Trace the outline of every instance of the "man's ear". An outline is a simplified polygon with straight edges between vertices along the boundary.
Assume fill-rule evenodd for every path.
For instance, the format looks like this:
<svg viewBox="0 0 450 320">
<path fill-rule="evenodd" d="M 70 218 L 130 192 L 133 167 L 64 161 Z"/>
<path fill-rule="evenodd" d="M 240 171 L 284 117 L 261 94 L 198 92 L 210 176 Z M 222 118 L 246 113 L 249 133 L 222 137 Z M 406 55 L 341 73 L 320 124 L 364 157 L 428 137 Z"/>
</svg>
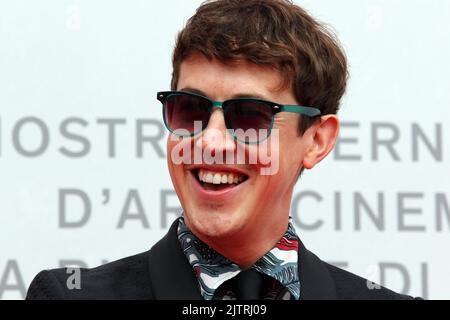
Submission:
<svg viewBox="0 0 450 320">
<path fill-rule="evenodd" d="M 312 130 L 308 133 L 309 139 L 309 146 L 305 155 L 303 159 L 303 167 L 307 169 L 311 169 L 318 163 L 324 159 L 333 149 L 337 139 L 339 131 L 340 126 L 338 117 L 335 115 L 325 115 L 327 116 L 322 116 L 320 122 L 310 127 L 307 131 Z"/>
</svg>

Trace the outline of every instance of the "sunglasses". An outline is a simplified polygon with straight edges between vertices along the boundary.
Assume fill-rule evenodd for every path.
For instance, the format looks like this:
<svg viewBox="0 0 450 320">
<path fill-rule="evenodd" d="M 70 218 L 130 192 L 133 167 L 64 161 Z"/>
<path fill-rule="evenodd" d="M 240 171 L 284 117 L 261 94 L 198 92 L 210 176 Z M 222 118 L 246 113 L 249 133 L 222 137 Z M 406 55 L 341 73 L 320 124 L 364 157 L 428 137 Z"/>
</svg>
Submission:
<svg viewBox="0 0 450 320">
<path fill-rule="evenodd" d="M 163 104 L 163 117 L 165 125 L 170 132 L 180 136 L 193 136 L 203 131 L 207 127 L 212 111 L 216 108 L 221 108 L 223 111 L 225 123 L 228 132 L 238 141 L 248 144 L 254 144 L 262 142 L 270 136 L 273 127 L 275 114 L 282 112 L 290 112 L 312 117 L 320 116 L 322 114 L 318 108 L 295 105 L 283 105 L 268 101 L 250 98 L 240 98 L 227 100 L 222 102 L 218 101 L 214 101 L 204 96 L 188 92 L 174 91 L 157 92 L 157 99 Z"/>
</svg>

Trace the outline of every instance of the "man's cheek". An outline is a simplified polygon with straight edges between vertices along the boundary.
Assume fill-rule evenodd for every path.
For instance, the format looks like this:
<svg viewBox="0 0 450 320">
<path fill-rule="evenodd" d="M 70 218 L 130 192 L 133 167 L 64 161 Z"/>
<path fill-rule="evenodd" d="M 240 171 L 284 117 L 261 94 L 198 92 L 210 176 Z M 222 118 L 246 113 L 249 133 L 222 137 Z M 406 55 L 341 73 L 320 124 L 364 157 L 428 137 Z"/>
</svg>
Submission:
<svg viewBox="0 0 450 320">
<path fill-rule="evenodd" d="M 167 156 L 169 157 L 168 161 L 174 165 L 192 164 L 192 144 L 190 139 L 168 138 L 173 140 L 168 141 L 167 147 L 168 153 L 167 151 Z"/>
<path fill-rule="evenodd" d="M 254 159 L 260 175 L 269 176 L 277 174 L 279 170 L 280 166 L 280 152 L 279 148 L 280 144 L 279 137 L 279 129 L 274 129 L 271 135 L 267 140 L 260 144 L 255 147 L 249 147 L 249 153 L 250 159 Z"/>
</svg>

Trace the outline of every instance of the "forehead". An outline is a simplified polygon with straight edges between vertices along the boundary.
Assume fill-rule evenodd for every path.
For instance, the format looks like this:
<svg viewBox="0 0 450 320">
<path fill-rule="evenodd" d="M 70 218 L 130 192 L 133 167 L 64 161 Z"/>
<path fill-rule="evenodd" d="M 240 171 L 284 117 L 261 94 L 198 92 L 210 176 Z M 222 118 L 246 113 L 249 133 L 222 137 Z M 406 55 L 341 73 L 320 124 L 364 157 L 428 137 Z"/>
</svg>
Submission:
<svg viewBox="0 0 450 320">
<path fill-rule="evenodd" d="M 177 91 L 186 88 L 195 88 L 207 94 L 211 98 L 218 100 L 224 100 L 236 95 L 250 93 L 280 102 L 288 102 L 283 100 L 292 100 L 293 94 L 291 89 L 282 86 L 283 79 L 279 71 L 268 66 L 257 65 L 245 60 L 237 60 L 230 62 L 223 62 L 216 59 L 209 59 L 200 54 L 196 53 L 189 56 L 181 63 L 179 77 L 177 87 Z"/>
</svg>

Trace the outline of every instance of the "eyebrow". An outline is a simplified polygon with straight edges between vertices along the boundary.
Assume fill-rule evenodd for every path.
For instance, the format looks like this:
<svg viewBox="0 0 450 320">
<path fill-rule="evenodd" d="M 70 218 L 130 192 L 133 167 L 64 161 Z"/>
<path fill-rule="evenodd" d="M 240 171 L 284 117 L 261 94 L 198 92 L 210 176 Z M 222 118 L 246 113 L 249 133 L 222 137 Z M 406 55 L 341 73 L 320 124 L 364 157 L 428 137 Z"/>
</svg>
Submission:
<svg viewBox="0 0 450 320">
<path fill-rule="evenodd" d="M 232 96 L 231 99 L 250 98 L 264 100 L 268 101 L 271 99 L 269 99 L 263 95 L 255 93 L 240 93 Z M 180 91 L 192 93 L 200 95 L 206 97 L 210 99 L 208 95 L 202 91 L 201 90 L 190 87 L 186 87 L 180 90 Z"/>
</svg>

